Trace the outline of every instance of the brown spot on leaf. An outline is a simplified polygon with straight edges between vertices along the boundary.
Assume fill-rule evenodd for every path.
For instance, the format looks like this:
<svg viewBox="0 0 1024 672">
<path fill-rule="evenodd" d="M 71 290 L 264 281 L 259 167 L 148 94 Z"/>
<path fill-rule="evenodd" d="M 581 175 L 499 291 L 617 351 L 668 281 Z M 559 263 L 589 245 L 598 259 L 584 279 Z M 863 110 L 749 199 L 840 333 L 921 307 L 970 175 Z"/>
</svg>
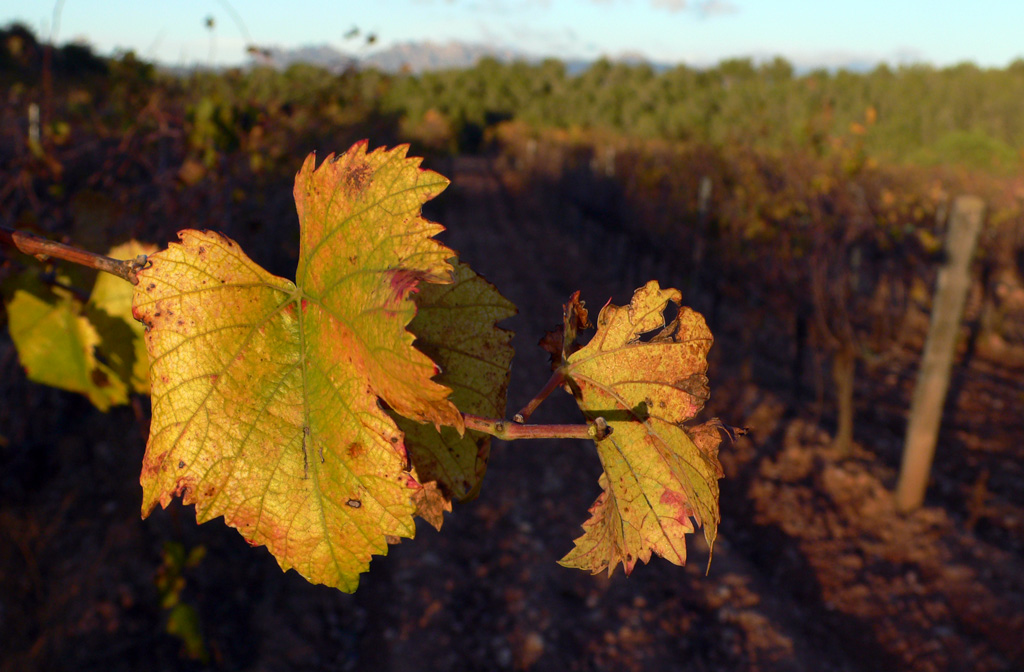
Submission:
<svg viewBox="0 0 1024 672">
<path fill-rule="evenodd" d="M 347 449 L 347 453 L 349 457 L 354 459 L 359 457 L 366 452 L 365 446 L 357 442 L 352 442 Z"/>
<path fill-rule="evenodd" d="M 408 294 L 417 292 L 417 287 L 419 283 L 425 279 L 423 273 L 417 270 L 409 269 L 395 269 L 389 273 L 390 277 L 390 284 L 393 295 L 391 302 L 397 302 L 405 299 Z"/>
<path fill-rule="evenodd" d="M 698 399 L 705 399 L 709 398 L 708 379 L 705 375 L 697 373 L 691 375 L 686 378 L 678 380 L 673 383 L 673 387 L 689 394 Z"/>
<path fill-rule="evenodd" d="M 181 469 L 185 468 L 186 464 L 181 460 L 179 460 L 178 467 L 180 469 Z"/>
<path fill-rule="evenodd" d="M 688 522 L 688 518 L 694 515 L 689 503 L 684 493 L 670 490 L 664 490 L 660 498 L 661 503 L 668 504 L 678 512 L 676 518 L 679 522 L 685 524 Z"/>
<path fill-rule="evenodd" d="M 360 500 L 353 498 L 349 498 L 346 503 L 349 507 L 357 509 L 361 508 L 362 504 Z"/>
<path fill-rule="evenodd" d="M 186 499 L 190 496 L 192 487 L 194 485 L 191 479 L 185 477 L 179 479 L 176 483 L 174 494 L 176 496 L 180 496 Z"/>
<path fill-rule="evenodd" d="M 105 373 L 98 369 L 93 369 L 90 373 L 91 382 L 98 387 L 106 387 L 110 385 L 109 377 Z"/>
<path fill-rule="evenodd" d="M 348 185 L 354 190 L 361 191 L 370 179 L 373 171 L 366 163 L 356 165 L 352 165 L 345 174 L 345 179 Z"/>
<path fill-rule="evenodd" d="M 152 457 L 152 459 L 147 458 L 143 460 L 142 470 L 142 474 L 144 478 L 148 475 L 151 476 L 157 474 L 160 470 L 161 464 L 162 466 L 167 455 L 167 451 L 166 451 Z"/>
</svg>

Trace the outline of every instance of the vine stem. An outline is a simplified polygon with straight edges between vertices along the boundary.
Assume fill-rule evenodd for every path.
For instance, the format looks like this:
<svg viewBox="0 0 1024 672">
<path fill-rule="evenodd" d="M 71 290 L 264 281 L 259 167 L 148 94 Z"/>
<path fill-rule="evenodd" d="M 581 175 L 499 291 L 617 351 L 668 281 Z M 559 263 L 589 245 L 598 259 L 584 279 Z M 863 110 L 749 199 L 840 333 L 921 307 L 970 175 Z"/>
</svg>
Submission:
<svg viewBox="0 0 1024 672">
<path fill-rule="evenodd" d="M 564 368 L 560 366 L 553 373 L 546 384 L 536 396 L 514 416 L 514 422 L 521 424 L 525 423 L 541 403 L 556 389 L 563 385 L 566 379 Z"/>
<path fill-rule="evenodd" d="M 567 424 L 527 425 L 505 420 L 485 417 L 463 413 L 466 428 L 489 434 L 503 440 L 509 441 L 521 439 L 544 439 L 548 438 L 601 440 L 611 433 L 611 429 L 602 418 L 598 418 L 591 424 Z"/>
<path fill-rule="evenodd" d="M 13 230 L 0 226 L 0 242 L 9 244 L 25 254 L 33 256 L 42 261 L 54 257 L 83 266 L 112 274 L 133 284 L 138 284 L 137 272 L 146 266 L 146 255 L 141 255 L 131 260 L 119 260 L 54 241 L 26 232 Z"/>
</svg>

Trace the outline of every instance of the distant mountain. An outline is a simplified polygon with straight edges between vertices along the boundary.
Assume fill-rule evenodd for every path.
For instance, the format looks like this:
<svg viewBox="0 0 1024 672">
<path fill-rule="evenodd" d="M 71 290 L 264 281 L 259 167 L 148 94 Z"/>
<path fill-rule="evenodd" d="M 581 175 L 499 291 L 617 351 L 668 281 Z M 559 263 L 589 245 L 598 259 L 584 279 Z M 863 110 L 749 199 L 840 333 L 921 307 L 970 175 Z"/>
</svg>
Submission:
<svg viewBox="0 0 1024 672">
<path fill-rule="evenodd" d="M 360 61 L 356 58 L 327 45 L 319 46 L 306 46 L 290 49 L 270 48 L 252 60 L 261 65 L 269 65 L 276 68 L 283 69 L 296 64 L 308 64 L 317 66 L 336 74 L 342 72 L 351 67 L 358 67 Z"/>
<path fill-rule="evenodd" d="M 442 44 L 427 41 L 400 43 L 387 48 L 360 54 L 347 53 L 328 45 L 311 46 L 289 49 L 271 48 L 252 62 L 284 68 L 297 63 L 306 63 L 318 66 L 334 73 L 339 73 L 351 67 L 359 69 L 375 68 L 382 71 L 394 73 L 404 71 L 416 73 L 435 70 L 472 68 L 483 58 L 490 57 L 504 63 L 516 61 L 539 62 L 545 57 L 530 54 L 515 49 L 452 41 Z M 648 63 L 658 72 L 668 69 L 672 65 L 652 62 L 640 53 L 630 52 L 615 56 L 607 56 L 607 60 L 634 65 Z M 585 71 L 593 64 L 592 60 L 575 59 L 563 60 L 569 75 L 576 75 Z"/>
<path fill-rule="evenodd" d="M 407 71 L 417 73 L 432 70 L 469 68 L 485 57 L 492 57 L 503 62 L 519 60 L 537 60 L 519 51 L 485 45 L 454 42 L 439 44 L 431 42 L 405 42 L 387 48 L 359 55 L 343 52 L 329 45 L 307 46 L 291 49 L 270 48 L 252 62 L 282 68 L 298 63 L 305 63 L 321 67 L 337 74 L 352 67 L 360 69 L 376 68 L 386 72 Z"/>
<path fill-rule="evenodd" d="M 491 57 L 503 62 L 509 62 L 517 60 L 534 60 L 522 52 L 513 49 L 493 47 L 487 45 L 453 42 L 438 44 L 430 42 L 409 42 L 397 44 L 387 49 L 368 54 L 361 61 L 363 67 L 375 67 L 383 71 L 394 72 L 406 70 L 416 73 L 431 70 L 471 68 L 484 57 Z"/>
<path fill-rule="evenodd" d="M 271 48 L 262 54 L 253 58 L 252 62 L 282 68 L 298 63 L 305 63 L 317 66 L 337 74 L 350 68 L 363 69 L 374 68 L 386 72 L 395 73 L 405 71 L 415 73 L 437 70 L 470 68 L 487 56 L 504 63 L 516 61 L 539 62 L 544 58 L 514 49 L 451 41 L 443 44 L 425 41 L 400 43 L 386 48 L 357 54 L 341 51 L 329 45 L 307 46 L 290 49 Z M 822 56 L 819 60 L 805 59 L 792 62 L 796 75 L 803 75 L 818 69 L 832 71 L 845 70 L 857 73 L 866 73 L 878 66 L 879 61 L 844 54 Z M 653 61 L 639 52 L 626 52 L 621 54 L 605 56 L 610 62 L 631 65 L 649 64 L 657 74 L 672 68 L 673 64 Z M 577 75 L 586 71 L 596 61 L 577 59 L 562 60 L 569 75 Z M 775 57 L 763 54 L 749 56 L 756 63 L 768 61 Z M 713 62 L 689 65 L 699 69 L 714 67 Z"/>
</svg>

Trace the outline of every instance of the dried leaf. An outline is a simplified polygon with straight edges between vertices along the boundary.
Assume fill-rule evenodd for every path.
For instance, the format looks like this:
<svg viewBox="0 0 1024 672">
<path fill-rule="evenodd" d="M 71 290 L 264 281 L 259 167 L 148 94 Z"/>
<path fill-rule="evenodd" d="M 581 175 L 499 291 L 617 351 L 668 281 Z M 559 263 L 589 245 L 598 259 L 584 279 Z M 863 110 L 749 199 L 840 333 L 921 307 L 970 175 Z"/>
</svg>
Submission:
<svg viewBox="0 0 1024 672">
<path fill-rule="evenodd" d="M 606 305 L 599 315 L 596 334 L 590 342 L 567 359 L 566 374 L 578 403 L 588 419 L 605 418 L 612 434 L 596 443 L 604 471 L 599 481 L 603 491 L 591 508 L 591 517 L 584 525 L 584 534 L 561 563 L 596 573 L 607 569 L 610 574 L 621 561 L 628 575 L 639 561 L 647 562 L 653 552 L 679 565 L 686 562 L 685 534 L 693 531 L 692 519 L 702 526 L 709 545 L 713 545 L 719 520 L 717 480 L 723 475 L 717 458 L 718 420 L 690 428 L 682 425 L 700 411 L 708 397 L 706 356 L 713 339 L 701 315 L 683 306 L 674 320 L 665 327 L 664 312 L 670 302 L 680 304 L 680 293 L 673 289 L 662 290 L 653 280 L 635 293 L 629 306 Z M 661 329 L 646 342 L 640 336 Z"/>
<path fill-rule="evenodd" d="M 546 333 L 539 343 L 542 349 L 550 354 L 552 370 L 556 369 L 564 363 L 572 353 L 579 349 L 577 338 L 578 330 L 592 327 L 589 321 L 588 313 L 583 302 L 579 300 L 580 292 L 576 291 L 563 307 L 563 323 L 554 330 Z"/>
</svg>

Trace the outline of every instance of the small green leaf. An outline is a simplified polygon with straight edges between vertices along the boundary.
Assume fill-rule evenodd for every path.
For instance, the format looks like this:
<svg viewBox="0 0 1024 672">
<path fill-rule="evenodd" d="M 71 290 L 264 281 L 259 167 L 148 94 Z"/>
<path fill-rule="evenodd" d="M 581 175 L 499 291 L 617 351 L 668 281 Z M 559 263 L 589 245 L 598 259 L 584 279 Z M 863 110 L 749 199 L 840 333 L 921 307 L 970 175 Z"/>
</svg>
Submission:
<svg viewBox="0 0 1024 672">
<path fill-rule="evenodd" d="M 123 280 L 104 273 L 97 274 L 91 296 L 84 302 L 71 287 L 73 277 L 59 270 L 52 284 L 43 283 L 38 272 L 23 272 L 5 282 L 5 299 L 10 333 L 28 377 L 33 381 L 85 395 L 99 410 L 106 411 L 112 406 L 127 403 L 129 391 L 148 393 L 148 363 L 140 325 L 131 316 L 132 286 Z M 154 251 L 154 248 L 133 241 L 112 249 L 107 255 L 116 258 L 128 258 Z"/>
<path fill-rule="evenodd" d="M 683 306 L 668 327 L 663 314 L 669 302 L 680 304 L 680 293 L 675 289 L 662 290 L 653 280 L 635 293 L 629 306 L 607 305 L 599 314 L 596 334 L 588 344 L 571 355 L 564 365 L 567 378 L 581 409 L 590 421 L 602 416 L 613 431 L 596 445 L 604 471 L 599 481 L 603 491 L 591 508 L 591 517 L 584 525 L 584 533 L 561 564 L 597 573 L 606 569 L 611 573 L 620 562 L 628 575 L 639 561 L 647 562 L 653 552 L 680 566 L 686 559 L 685 534 L 693 532 L 692 518 L 702 525 L 709 545 L 713 545 L 719 520 L 718 480 L 723 475 L 716 455 L 720 439 L 717 419 L 692 428 L 682 425 L 700 410 L 708 397 L 706 356 L 713 339 L 701 315 Z M 658 329 L 662 330 L 645 342 L 640 336 Z"/>
</svg>

